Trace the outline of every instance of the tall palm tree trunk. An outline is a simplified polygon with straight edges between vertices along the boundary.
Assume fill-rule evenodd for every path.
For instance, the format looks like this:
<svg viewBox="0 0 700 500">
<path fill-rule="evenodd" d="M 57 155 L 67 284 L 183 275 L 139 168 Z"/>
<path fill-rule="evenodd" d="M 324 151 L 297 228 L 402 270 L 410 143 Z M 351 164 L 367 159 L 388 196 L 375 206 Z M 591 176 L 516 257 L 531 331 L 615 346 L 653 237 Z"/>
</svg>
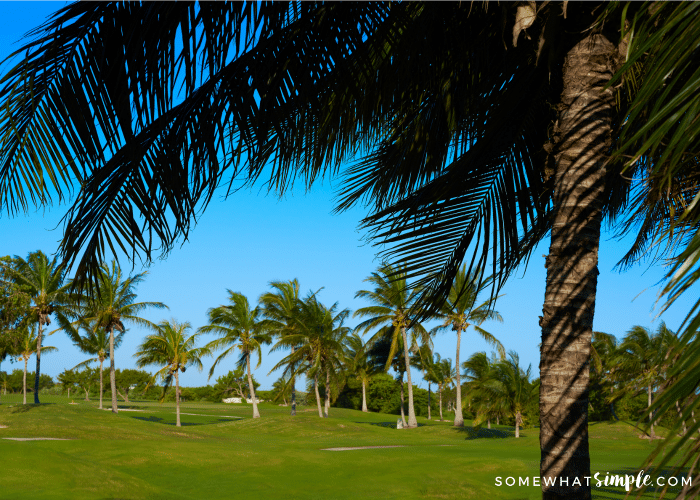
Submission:
<svg viewBox="0 0 700 500">
<path fill-rule="evenodd" d="M 330 402 L 330 369 L 327 369 L 326 372 L 325 398 L 324 413 L 324 418 L 328 418 L 329 414 Z"/>
<path fill-rule="evenodd" d="M 431 383 L 429 382 L 428 401 L 428 414 L 427 419 L 430 420 L 431 420 Z"/>
<path fill-rule="evenodd" d="M 440 421 L 443 421 L 443 412 L 442 407 L 443 409 L 442 389 L 442 385 L 439 385 L 439 409 Z"/>
<path fill-rule="evenodd" d="M 27 366 L 28 360 L 26 357 L 24 360 L 23 386 L 23 404 L 26 405 L 26 400 L 27 386 L 26 382 Z"/>
<path fill-rule="evenodd" d="M 400 375 L 401 375 L 399 382 L 400 382 L 400 397 L 401 399 L 400 412 L 402 423 L 403 428 L 407 428 L 407 423 L 405 417 L 405 411 L 404 407 L 405 403 L 404 392 L 403 371 Z"/>
<path fill-rule="evenodd" d="M 650 432 L 650 438 L 651 440 L 655 439 L 655 434 L 653 422 L 653 416 L 652 412 L 649 412 Z M 651 407 L 652 403 L 652 386 L 648 384 L 648 408 Z"/>
<path fill-rule="evenodd" d="M 543 485 L 543 499 L 591 499 L 591 489 L 582 478 L 590 475 L 590 461 L 588 440 L 588 401 L 589 359 L 598 271 L 597 266 L 602 207 L 605 194 L 605 155 L 610 148 L 611 120 L 614 103 L 612 88 L 602 89 L 612 75 L 609 63 L 614 47 L 603 35 L 592 34 L 569 51 L 564 62 L 562 102 L 554 131 L 556 139 L 556 168 L 553 199 L 553 223 L 549 256 L 546 260 L 547 278 L 543 310 L 540 372 L 541 378 L 540 407 L 541 476 L 561 478 L 553 485 Z"/>
<path fill-rule="evenodd" d="M 417 427 L 417 422 L 415 414 L 414 405 L 412 386 L 410 367 L 408 345 L 407 340 L 407 336 L 405 327 L 402 327 L 402 333 L 407 380 L 408 388 L 408 427 L 413 428 Z"/>
<path fill-rule="evenodd" d="M 522 420 L 522 416 L 520 411 L 517 411 L 515 417 L 515 438 L 519 438 L 520 436 L 520 426 L 521 426 L 523 422 Z"/>
<path fill-rule="evenodd" d="M 111 409 L 112 413 L 118 413 L 117 402 L 117 392 L 115 374 L 114 349 L 114 340 L 113 327 L 109 326 L 109 330 L 110 372 L 111 403 Z"/>
<path fill-rule="evenodd" d="M 675 400 L 675 406 L 677 410 L 678 415 L 682 425 L 682 436 L 685 436 L 687 433 L 687 428 L 685 420 L 682 419 L 682 413 L 679 402 Z"/>
<path fill-rule="evenodd" d="M 366 383 L 365 379 L 362 379 L 362 412 L 368 412 L 366 400 Z"/>
<path fill-rule="evenodd" d="M 179 376 L 179 369 L 176 369 L 175 372 L 176 392 L 175 396 L 176 400 L 176 427 L 181 427 L 180 408 L 180 399 Z"/>
<path fill-rule="evenodd" d="M 100 394 L 99 405 L 99 409 L 103 409 L 103 363 L 104 359 L 100 357 Z"/>
<path fill-rule="evenodd" d="M 464 427 L 464 422 L 462 410 L 461 393 L 461 383 L 459 367 L 460 360 L 461 334 L 461 328 L 457 328 L 457 341 L 455 363 L 456 368 L 457 366 L 456 375 L 456 383 L 455 381 L 456 396 L 455 411 L 454 426 L 459 427 Z"/>
<path fill-rule="evenodd" d="M 258 410 L 254 388 L 251 371 L 250 360 L 250 353 L 248 352 L 246 356 L 247 372 L 249 388 L 250 394 L 253 407 L 253 418 L 261 418 Z"/>
<path fill-rule="evenodd" d="M 36 370 L 34 388 L 34 404 L 40 404 L 39 397 L 40 370 L 40 364 L 42 341 L 43 336 L 42 331 L 43 319 L 41 314 L 39 317 L 38 331 L 37 338 L 36 363 Z"/>
<path fill-rule="evenodd" d="M 318 373 L 316 373 L 314 377 L 314 387 L 317 405 L 319 416 L 321 418 L 323 418 L 323 414 L 320 401 L 320 396 L 318 388 Z"/>
<path fill-rule="evenodd" d="M 291 410 L 290 415 L 295 417 L 296 413 L 296 399 L 295 380 L 295 376 L 293 375 L 292 374 L 290 384 L 291 382 Z M 294 346 L 292 346 L 291 349 L 291 353 L 294 354 L 295 350 Z"/>
</svg>

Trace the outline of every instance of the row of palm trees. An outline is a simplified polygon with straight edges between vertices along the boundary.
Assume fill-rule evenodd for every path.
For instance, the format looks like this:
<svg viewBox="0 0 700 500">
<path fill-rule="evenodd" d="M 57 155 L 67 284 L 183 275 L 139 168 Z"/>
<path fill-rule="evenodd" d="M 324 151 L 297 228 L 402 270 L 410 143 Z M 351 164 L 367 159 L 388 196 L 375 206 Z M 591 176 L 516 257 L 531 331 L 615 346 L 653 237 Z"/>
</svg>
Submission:
<svg viewBox="0 0 700 500">
<path fill-rule="evenodd" d="M 374 288 L 357 292 L 356 297 L 367 299 L 372 305 L 358 309 L 353 315 L 367 318 L 355 328 L 356 333 L 372 333 L 366 344 L 344 324 L 351 313 L 346 309 L 340 310 L 337 302 L 328 308 L 319 301 L 316 292 L 311 292 L 302 300 L 298 280 L 271 282 L 272 291 L 262 295 L 257 306 L 252 308 L 244 295 L 229 290 L 229 304 L 208 310 L 209 324 L 187 337 L 190 324 L 167 321 L 157 325 L 139 316 L 147 308 L 168 308 L 162 302 L 137 302 L 135 288 L 145 278 L 146 272 L 125 278 L 116 262 L 102 265 L 96 280 L 86 287 L 73 289 L 71 281 L 65 279 L 65 270 L 39 250 L 29 254 L 26 260 L 16 256 L 9 264 L 3 264 L 3 271 L 30 300 L 26 317 L 25 358 L 35 352 L 37 360 L 34 402 L 39 403 L 38 381 L 40 374 L 41 353 L 49 350 L 42 344 L 45 327 L 55 314 L 60 330 L 64 331 L 80 350 L 91 356 L 75 368 L 98 361 L 100 366 L 100 409 L 103 390 L 102 374 L 104 361 L 109 359 L 112 411 L 117 412 L 117 394 L 114 377 L 114 351 L 121 341 L 128 324 L 138 325 L 154 331 L 136 352 L 139 366 L 167 361 L 167 367 L 157 373 L 179 387 L 179 372 L 192 363 L 201 367 L 201 357 L 219 349 L 224 349 L 211 366 L 210 377 L 218 363 L 233 353 L 238 352 L 238 365 L 247 368 L 250 390 L 254 403 L 254 417 L 259 416 L 252 386 L 251 355 L 256 354 L 260 366 L 262 346 L 274 342 L 271 350 L 289 349 L 289 353 L 272 370 L 283 368 L 291 389 L 292 415 L 296 408 L 294 385 L 297 376 L 304 374 L 313 380 L 317 393 L 319 377 L 325 378 L 325 411 L 318 402 L 319 416 L 328 416 L 331 386 L 339 384 L 349 359 L 354 373 L 362 382 L 364 392 L 374 364 L 383 366 L 384 372 L 393 366 L 401 374 L 402 388 L 404 372 L 408 383 L 408 427 L 416 427 L 411 374 L 412 359 L 409 350 L 421 356 L 420 346 L 431 346 L 430 336 L 451 327 L 457 334 L 457 364 L 459 359 L 461 333 L 472 325 L 479 334 L 503 352 L 502 345 L 479 325 L 488 319 L 502 320 L 500 315 L 491 309 L 491 300 L 475 306 L 480 291 L 474 276 L 466 274 L 464 268 L 459 272 L 448 298 L 435 316 L 444 322 L 430 332 L 409 316 L 421 290 L 407 291 L 404 269 L 383 265 L 366 280 Z M 457 398 L 455 425 L 463 425 L 459 373 L 456 380 Z M 205 333 L 216 333 L 220 337 L 201 348 L 195 347 L 197 336 Z"/>
</svg>

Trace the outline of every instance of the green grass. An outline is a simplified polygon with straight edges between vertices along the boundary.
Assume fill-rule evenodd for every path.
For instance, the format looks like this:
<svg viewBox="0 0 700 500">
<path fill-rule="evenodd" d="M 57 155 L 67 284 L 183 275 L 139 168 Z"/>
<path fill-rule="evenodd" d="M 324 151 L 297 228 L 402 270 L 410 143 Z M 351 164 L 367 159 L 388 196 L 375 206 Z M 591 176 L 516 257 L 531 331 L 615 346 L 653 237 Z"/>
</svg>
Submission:
<svg viewBox="0 0 700 500">
<path fill-rule="evenodd" d="M 71 406 L 65 397 L 42 396 L 42 405 L 21 405 L 21 396 L 3 396 L 0 411 L 0 437 L 47 437 L 72 439 L 68 441 L 37 441 L 19 442 L 0 439 L 0 498 L 145 499 L 292 498 L 317 499 L 393 498 L 410 499 L 486 498 L 491 499 L 541 498 L 539 487 L 495 487 L 495 476 L 536 476 L 539 470 L 539 445 L 537 429 L 524 429 L 521 439 L 514 439 L 510 428 L 500 426 L 478 432 L 469 426 L 457 430 L 447 422 L 428 421 L 420 417 L 418 430 L 395 430 L 396 416 L 331 408 L 331 418 L 319 419 L 315 408 L 300 407 L 298 417 L 288 416 L 289 408 L 260 404 L 261 419 L 252 420 L 250 405 L 184 404 L 182 417 L 183 427 L 175 428 L 173 403 L 135 402 L 119 407 L 144 410 L 137 412 L 122 411 L 117 415 L 97 410 L 97 403 L 75 398 Z M 655 445 L 637 437 L 642 433 L 630 423 L 596 423 L 590 426 L 592 469 L 603 473 L 636 469 Z M 406 447 L 347 451 L 323 451 L 322 448 L 401 445 Z M 593 488 L 594 498 L 623 498 L 621 491 Z M 651 492 L 644 498 L 655 498 Z"/>
</svg>

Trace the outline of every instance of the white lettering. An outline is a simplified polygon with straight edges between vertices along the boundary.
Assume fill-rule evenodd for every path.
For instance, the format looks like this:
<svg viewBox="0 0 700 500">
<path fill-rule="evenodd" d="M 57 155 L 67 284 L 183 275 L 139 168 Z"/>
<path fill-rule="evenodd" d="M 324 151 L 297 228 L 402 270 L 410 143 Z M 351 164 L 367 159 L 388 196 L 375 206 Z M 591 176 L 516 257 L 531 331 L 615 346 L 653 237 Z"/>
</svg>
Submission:
<svg viewBox="0 0 700 500">
<path fill-rule="evenodd" d="M 689 476 L 685 478 L 681 478 L 681 484 L 682 486 L 686 486 L 687 485 L 692 486 L 692 478 L 693 477 Z"/>
<path fill-rule="evenodd" d="M 573 482 L 572 485 L 573 486 L 581 486 L 581 483 L 578 477 L 575 477 Z"/>
<path fill-rule="evenodd" d="M 496 478 L 496 484 L 494 485 L 498 486 L 502 486 L 502 483 L 501 478 L 502 477 L 498 476 Z"/>
<path fill-rule="evenodd" d="M 542 479 L 544 483 L 544 486 L 555 486 L 556 482 L 556 477 L 543 477 Z"/>
<path fill-rule="evenodd" d="M 533 486 L 538 487 L 540 486 L 540 477 L 536 476 L 538 477 L 533 477 Z"/>
<path fill-rule="evenodd" d="M 657 485 L 660 486 L 665 486 L 664 477 L 662 476 L 657 479 Z"/>
<path fill-rule="evenodd" d="M 507 477 L 505 481 L 505 484 L 508 486 L 514 486 L 515 484 L 515 478 L 513 477 Z M 509 481 L 510 479 L 510 483 Z"/>
<path fill-rule="evenodd" d="M 529 477 L 524 477 L 526 478 L 519 477 L 519 486 L 529 486 Z"/>
<path fill-rule="evenodd" d="M 668 485 L 671 486 L 677 486 L 678 482 L 678 479 L 674 476 L 670 476 L 668 479 Z"/>
<path fill-rule="evenodd" d="M 591 476 L 584 476 L 584 477 L 586 480 L 586 486 L 590 486 L 590 482 Z"/>
<path fill-rule="evenodd" d="M 599 478 L 600 474 L 599 472 L 596 472 L 594 476 L 593 476 L 596 481 L 597 482 L 596 487 L 600 487 L 602 486 L 602 482 Z"/>
<path fill-rule="evenodd" d="M 567 477 L 560 477 L 560 486 L 562 486 L 564 485 L 564 481 L 566 481 L 566 486 L 569 486 L 569 478 Z"/>
</svg>

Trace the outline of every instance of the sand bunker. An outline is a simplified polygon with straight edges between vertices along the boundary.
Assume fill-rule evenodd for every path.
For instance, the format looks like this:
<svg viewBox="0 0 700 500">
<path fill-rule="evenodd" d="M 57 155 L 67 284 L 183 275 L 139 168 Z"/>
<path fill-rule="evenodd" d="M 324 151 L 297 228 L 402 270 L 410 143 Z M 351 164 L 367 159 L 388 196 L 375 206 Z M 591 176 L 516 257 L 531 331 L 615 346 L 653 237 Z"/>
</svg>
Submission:
<svg viewBox="0 0 700 500">
<path fill-rule="evenodd" d="M 52 440 L 70 440 L 72 439 L 62 438 L 38 437 L 30 438 L 24 438 L 4 437 L 6 438 L 1 438 L 6 440 L 21 441 L 33 441 Z"/>
</svg>

